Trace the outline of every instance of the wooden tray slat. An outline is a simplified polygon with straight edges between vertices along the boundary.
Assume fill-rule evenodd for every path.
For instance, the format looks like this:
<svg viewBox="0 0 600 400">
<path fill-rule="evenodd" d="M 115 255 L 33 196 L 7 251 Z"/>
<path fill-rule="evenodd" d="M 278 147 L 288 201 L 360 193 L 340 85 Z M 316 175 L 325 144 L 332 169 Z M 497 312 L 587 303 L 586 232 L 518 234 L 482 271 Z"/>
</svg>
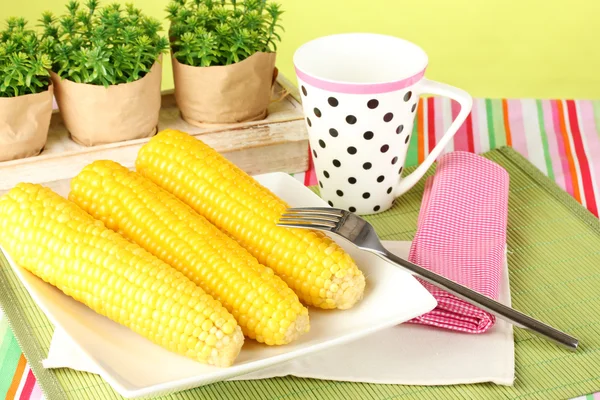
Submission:
<svg viewBox="0 0 600 400">
<path fill-rule="evenodd" d="M 181 118 L 172 93 L 164 93 L 159 122 L 159 130 L 170 128 L 181 130 L 192 134 L 220 152 L 230 160 L 250 174 L 258 174 L 277 171 L 292 173 L 305 171 L 308 167 L 308 139 L 301 106 L 296 99 L 296 90 L 285 77 L 279 77 L 276 85 L 274 97 L 278 97 L 286 89 L 290 94 L 269 106 L 269 116 L 265 120 L 229 125 L 212 125 L 200 128 L 186 123 Z M 91 147 L 82 146 L 71 140 L 58 111 L 53 115 L 47 144 L 42 153 L 37 156 L 23 159 L 0 162 L 0 194 L 8 190 L 20 182 L 45 183 L 71 178 L 90 162 L 101 159 L 112 159 L 132 169 L 138 151 L 150 138 L 140 139 Z"/>
</svg>

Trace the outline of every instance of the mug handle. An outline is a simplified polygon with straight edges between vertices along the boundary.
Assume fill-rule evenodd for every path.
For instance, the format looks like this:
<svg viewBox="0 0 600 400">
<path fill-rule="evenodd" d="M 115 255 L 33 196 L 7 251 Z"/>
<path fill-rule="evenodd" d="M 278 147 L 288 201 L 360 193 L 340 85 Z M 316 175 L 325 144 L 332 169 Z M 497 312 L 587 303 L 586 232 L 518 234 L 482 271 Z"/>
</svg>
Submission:
<svg viewBox="0 0 600 400">
<path fill-rule="evenodd" d="M 396 187 L 394 193 L 394 198 L 403 194 L 415 185 L 423 176 L 453 137 L 467 118 L 472 108 L 472 97 L 465 91 L 443 83 L 429 80 L 424 78 L 420 84 L 419 92 L 438 95 L 448 97 L 457 101 L 460 105 L 460 112 L 456 118 L 434 148 L 420 165 L 409 175 L 401 179 L 400 183 Z"/>
</svg>

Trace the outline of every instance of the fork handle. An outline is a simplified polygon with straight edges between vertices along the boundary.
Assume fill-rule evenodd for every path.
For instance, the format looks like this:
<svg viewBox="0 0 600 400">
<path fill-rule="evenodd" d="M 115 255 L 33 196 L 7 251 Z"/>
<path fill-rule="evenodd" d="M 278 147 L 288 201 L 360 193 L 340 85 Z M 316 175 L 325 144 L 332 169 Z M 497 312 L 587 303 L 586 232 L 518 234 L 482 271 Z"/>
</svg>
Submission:
<svg viewBox="0 0 600 400">
<path fill-rule="evenodd" d="M 494 315 L 499 318 L 507 321 L 518 327 L 526 329 L 549 340 L 574 351 L 578 348 L 579 340 L 546 324 L 477 292 L 431 271 L 397 256 L 386 250 L 384 252 L 375 252 L 380 257 L 386 259 L 427 282 L 439 288 L 451 293 L 461 299 Z"/>
</svg>

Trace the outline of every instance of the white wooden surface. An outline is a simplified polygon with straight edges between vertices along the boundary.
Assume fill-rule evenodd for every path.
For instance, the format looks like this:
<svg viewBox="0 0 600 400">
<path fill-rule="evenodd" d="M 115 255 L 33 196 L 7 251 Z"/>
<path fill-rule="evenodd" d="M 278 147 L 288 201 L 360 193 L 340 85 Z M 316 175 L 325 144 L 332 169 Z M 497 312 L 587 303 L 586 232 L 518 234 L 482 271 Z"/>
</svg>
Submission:
<svg viewBox="0 0 600 400">
<path fill-rule="evenodd" d="M 271 103 L 267 120 L 224 126 L 209 126 L 201 128 L 190 125 L 181 119 L 172 94 L 164 94 L 158 129 L 172 128 L 190 133 L 217 150 L 230 160 L 250 174 L 258 174 L 277 171 L 293 173 L 305 171 L 308 167 L 308 141 L 301 106 L 296 100 L 295 88 L 283 77 L 279 77 L 275 90 L 274 99 L 286 88 L 290 93 L 284 99 Z M 93 161 L 101 159 L 111 159 L 132 169 L 138 151 L 149 139 L 142 139 L 91 147 L 81 146 L 70 139 L 59 112 L 52 117 L 48 141 L 44 150 L 40 155 L 24 159 L 0 162 L 0 195 L 20 182 L 44 183 L 48 184 L 73 177 L 86 165 Z"/>
</svg>

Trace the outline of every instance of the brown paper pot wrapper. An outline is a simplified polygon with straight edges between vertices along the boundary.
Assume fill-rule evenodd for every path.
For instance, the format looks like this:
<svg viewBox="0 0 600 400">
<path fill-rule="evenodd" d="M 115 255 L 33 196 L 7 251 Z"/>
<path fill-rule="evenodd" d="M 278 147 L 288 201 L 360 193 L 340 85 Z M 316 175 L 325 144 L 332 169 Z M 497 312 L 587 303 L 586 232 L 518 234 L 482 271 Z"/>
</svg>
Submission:
<svg viewBox="0 0 600 400">
<path fill-rule="evenodd" d="M 0 162 L 34 156 L 40 153 L 46 143 L 52 112 L 53 87 L 51 84 L 47 91 L 38 93 L 9 98 L 0 98 Z"/>
<path fill-rule="evenodd" d="M 55 87 L 57 103 L 65 124 L 73 140 L 85 146 L 91 146 L 153 136 L 157 132 L 157 128 L 161 103 L 161 84 L 162 72 L 160 60 L 153 65 L 148 74 L 137 81 L 105 87 L 100 85 L 84 84 L 62 79 L 54 73 L 51 74 Z"/>
<path fill-rule="evenodd" d="M 276 53 L 270 53 L 258 52 L 240 62 L 225 66 L 195 67 L 183 64 L 173 58 L 173 69 L 176 101 L 184 120 L 193 125 L 200 126 L 208 124 L 236 123 L 264 119 L 267 114 L 267 108 L 270 102 L 274 77 Z"/>
</svg>

